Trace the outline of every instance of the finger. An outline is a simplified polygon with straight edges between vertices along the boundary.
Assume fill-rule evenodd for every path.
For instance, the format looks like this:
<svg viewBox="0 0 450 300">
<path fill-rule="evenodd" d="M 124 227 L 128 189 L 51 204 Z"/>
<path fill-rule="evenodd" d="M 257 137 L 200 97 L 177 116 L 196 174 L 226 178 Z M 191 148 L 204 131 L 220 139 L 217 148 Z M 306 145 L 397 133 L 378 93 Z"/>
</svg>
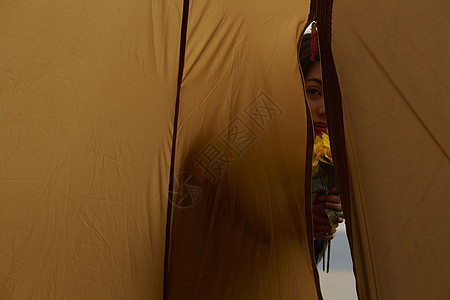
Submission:
<svg viewBox="0 0 450 300">
<path fill-rule="evenodd" d="M 336 211 L 342 211 L 342 206 L 341 204 L 335 203 L 326 202 L 325 205 L 325 207 Z"/>
<path fill-rule="evenodd" d="M 329 220 L 327 216 L 319 215 L 314 215 L 313 218 L 313 222 L 315 226 L 318 225 L 323 225 L 330 226 Z"/>
<path fill-rule="evenodd" d="M 313 214 L 327 215 L 326 214 L 325 210 L 326 208 L 325 204 L 317 204 L 319 205 L 314 205 L 312 208 Z"/>
<path fill-rule="evenodd" d="M 313 199 L 313 203 L 314 203 L 318 204 L 327 202 L 327 196 L 323 195 L 316 195 L 318 196 Z"/>
<path fill-rule="evenodd" d="M 341 199 L 340 195 L 328 195 L 324 197 L 326 202 L 341 203 Z"/>
<path fill-rule="evenodd" d="M 339 224 L 340 223 L 344 222 L 344 218 L 339 217 L 338 220 Z"/>
</svg>

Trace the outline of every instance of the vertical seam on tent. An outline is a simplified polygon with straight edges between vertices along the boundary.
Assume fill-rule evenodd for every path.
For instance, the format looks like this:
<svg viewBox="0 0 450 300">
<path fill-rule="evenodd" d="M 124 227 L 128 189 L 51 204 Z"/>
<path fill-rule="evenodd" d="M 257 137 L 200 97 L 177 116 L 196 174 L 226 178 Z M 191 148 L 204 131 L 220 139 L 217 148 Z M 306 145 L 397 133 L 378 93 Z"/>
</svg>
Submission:
<svg viewBox="0 0 450 300">
<path fill-rule="evenodd" d="M 178 123 L 179 113 L 180 93 L 185 61 L 186 40 L 189 9 L 189 0 L 183 0 L 183 7 L 180 38 L 179 63 L 177 82 L 177 89 L 175 106 L 174 117 L 171 158 L 169 177 L 169 189 L 167 206 L 166 229 L 165 249 L 164 266 L 163 298 L 163 299 L 167 299 L 168 280 L 171 233 L 172 217 L 172 203 L 170 197 L 174 195 L 173 190 L 173 186 L 175 163 L 176 143 L 177 139 Z"/>
<path fill-rule="evenodd" d="M 332 147 L 332 156 L 336 157 L 335 164 L 335 170 L 342 198 L 343 207 L 346 218 L 348 238 L 351 250 L 352 257 L 353 259 L 353 241 L 350 194 L 348 164 L 348 160 L 346 150 L 345 133 L 344 129 L 342 101 L 339 82 L 333 56 L 331 50 L 331 32 L 333 0 L 319 1 L 319 21 L 321 21 L 323 30 L 319 30 L 319 45 L 321 54 L 323 78 L 323 83 L 325 99 L 325 106 L 330 133 L 330 140 Z M 376 281 L 376 277 L 373 277 L 375 285 L 375 296 L 379 299 L 378 285 Z M 354 269 L 357 287 L 357 292 L 359 297 L 358 280 L 355 264 Z M 369 252 L 369 262 L 373 271 L 374 267 L 372 256 Z"/>
</svg>

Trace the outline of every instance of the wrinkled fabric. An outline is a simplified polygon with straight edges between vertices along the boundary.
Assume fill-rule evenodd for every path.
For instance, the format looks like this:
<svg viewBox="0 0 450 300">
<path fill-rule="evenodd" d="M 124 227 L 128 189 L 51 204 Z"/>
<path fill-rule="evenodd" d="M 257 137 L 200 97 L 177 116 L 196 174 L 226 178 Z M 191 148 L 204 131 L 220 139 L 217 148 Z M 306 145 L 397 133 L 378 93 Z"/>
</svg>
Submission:
<svg viewBox="0 0 450 300">
<path fill-rule="evenodd" d="M 164 274 L 165 228 L 174 110 L 176 96 L 181 16 L 179 1 L 63 1 L 42 0 L 38 1 L 3 1 L 0 5 L 0 268 L 0 299 L 162 299 Z"/>
<path fill-rule="evenodd" d="M 312 257 L 310 213 L 305 188 L 308 120 L 297 59 L 297 45 L 309 11 L 309 1 L 193 1 L 189 7 L 184 68 L 178 81 L 183 14 L 183 1 L 166 0 L 94 1 L 5 1 L 0 6 L 0 299 L 162 299 L 164 292 L 164 257 L 168 257 L 166 297 L 170 299 L 316 299 L 321 297 L 316 287 L 317 276 Z M 179 87 L 179 108 L 175 144 L 173 140 L 177 93 Z M 167 205 L 171 208 L 169 243 L 166 248 Z M 169 179 L 174 181 L 174 189 L 169 191 Z"/>
<path fill-rule="evenodd" d="M 243 1 L 191 1 L 187 29 L 186 57 L 180 94 L 180 114 L 176 153 L 175 175 L 181 178 L 173 211 L 168 281 L 168 298 L 174 299 L 317 299 L 314 275 L 315 269 L 310 250 L 312 238 L 307 226 L 305 204 L 305 168 L 307 125 L 306 109 L 297 59 L 297 45 L 307 20 L 309 1 L 259 1 L 254 3 Z"/>
<path fill-rule="evenodd" d="M 450 263 L 448 257 L 449 242 L 447 225 L 449 190 L 450 109 L 449 92 L 450 67 L 448 62 L 450 25 L 448 15 L 450 4 L 446 0 L 397 2 L 389 1 L 346 1 L 334 1 L 332 21 L 332 49 L 342 94 L 346 143 L 349 166 L 351 193 L 353 256 L 360 299 L 440 299 L 448 294 L 448 288 Z"/>
</svg>

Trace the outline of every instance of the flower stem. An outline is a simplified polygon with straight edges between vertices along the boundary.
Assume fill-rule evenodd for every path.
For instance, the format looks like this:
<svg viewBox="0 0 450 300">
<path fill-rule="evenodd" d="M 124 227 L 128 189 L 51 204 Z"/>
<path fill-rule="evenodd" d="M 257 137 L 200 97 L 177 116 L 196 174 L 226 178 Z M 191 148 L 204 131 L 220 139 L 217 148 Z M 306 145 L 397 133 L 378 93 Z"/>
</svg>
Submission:
<svg viewBox="0 0 450 300">
<path fill-rule="evenodd" d="M 331 241 L 328 241 L 328 250 L 327 265 L 327 273 L 329 273 L 330 261 L 331 245 Z"/>
<path fill-rule="evenodd" d="M 323 272 L 325 272 L 325 258 L 326 254 L 327 242 L 326 240 L 323 241 L 322 252 Z"/>
</svg>

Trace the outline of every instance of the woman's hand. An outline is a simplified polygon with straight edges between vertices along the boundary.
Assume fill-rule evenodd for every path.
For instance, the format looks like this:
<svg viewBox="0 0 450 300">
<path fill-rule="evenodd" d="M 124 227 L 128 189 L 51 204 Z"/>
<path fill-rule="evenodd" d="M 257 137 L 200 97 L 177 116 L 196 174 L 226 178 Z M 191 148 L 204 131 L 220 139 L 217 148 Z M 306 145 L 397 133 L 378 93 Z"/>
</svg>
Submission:
<svg viewBox="0 0 450 300">
<path fill-rule="evenodd" d="M 328 218 L 326 214 L 325 209 L 332 209 L 338 211 L 342 211 L 342 208 L 340 196 L 336 188 L 334 188 L 327 194 L 320 195 L 315 193 L 313 200 L 313 208 L 312 206 L 313 216 L 314 238 L 318 238 L 324 240 L 332 240 L 335 235 L 336 229 L 333 229 L 329 222 Z M 337 222 L 341 223 L 345 220 L 343 218 L 339 218 Z"/>
</svg>

